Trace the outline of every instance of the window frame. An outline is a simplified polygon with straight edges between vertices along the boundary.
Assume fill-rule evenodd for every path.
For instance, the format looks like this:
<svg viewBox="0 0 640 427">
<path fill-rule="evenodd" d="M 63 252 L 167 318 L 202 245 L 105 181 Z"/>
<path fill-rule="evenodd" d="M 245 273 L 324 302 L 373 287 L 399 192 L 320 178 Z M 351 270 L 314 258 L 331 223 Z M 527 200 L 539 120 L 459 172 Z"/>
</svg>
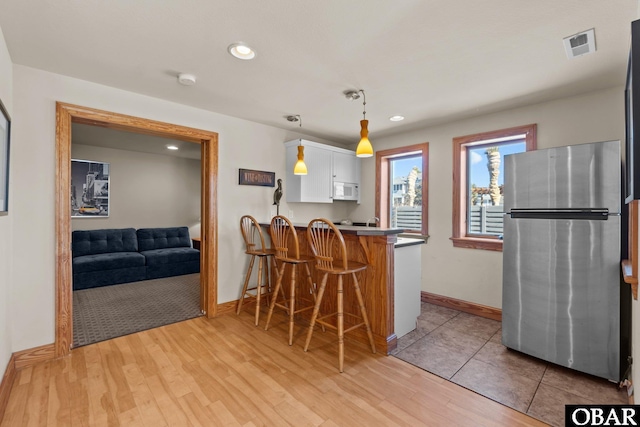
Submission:
<svg viewBox="0 0 640 427">
<path fill-rule="evenodd" d="M 419 237 L 428 237 L 428 174 L 429 142 L 423 143 L 384 150 L 376 151 L 376 184 L 375 193 L 376 201 L 375 208 L 375 214 L 380 220 L 380 227 L 390 227 L 390 217 L 389 213 L 390 203 L 390 161 L 395 159 L 417 154 L 422 155 L 422 172 L 421 176 L 422 180 L 422 225 L 420 231 L 410 230 L 404 232 Z"/>
<path fill-rule="evenodd" d="M 467 147 L 474 145 L 481 145 L 484 141 L 520 135 L 525 135 L 526 152 L 537 150 L 537 124 L 530 124 L 500 130 L 485 132 L 453 138 L 453 199 L 452 222 L 453 233 L 451 239 L 454 247 L 498 251 L 502 251 L 503 242 L 498 236 L 482 235 L 474 234 L 470 236 L 467 232 Z"/>
</svg>

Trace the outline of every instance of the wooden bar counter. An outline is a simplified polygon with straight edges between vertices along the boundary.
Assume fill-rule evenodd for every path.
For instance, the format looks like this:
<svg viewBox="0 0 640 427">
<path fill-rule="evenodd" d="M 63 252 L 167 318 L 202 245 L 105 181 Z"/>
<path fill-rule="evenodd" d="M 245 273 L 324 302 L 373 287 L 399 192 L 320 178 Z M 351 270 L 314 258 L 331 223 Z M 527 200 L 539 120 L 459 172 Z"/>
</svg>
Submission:
<svg viewBox="0 0 640 427">
<path fill-rule="evenodd" d="M 387 354 L 396 348 L 397 340 L 394 331 L 394 245 L 397 240 L 397 234 L 401 233 L 403 229 L 372 227 L 348 226 L 335 224 L 344 237 L 348 253 L 348 259 L 368 264 L 368 268 L 364 272 L 358 273 L 358 279 L 374 337 L 377 352 Z M 321 315 L 336 312 L 336 297 L 337 279 L 330 276 L 320 310 Z M 344 311 L 355 314 L 359 312 L 355 293 L 350 285 L 352 277 L 345 276 Z M 307 224 L 295 223 L 302 255 L 313 256 L 307 241 Z M 364 328 L 359 328 L 345 335 L 347 339 L 356 339 L 368 345 L 368 340 Z M 309 294 L 308 285 L 300 280 L 297 295 Z M 319 281 L 314 268 L 315 264 L 310 264 L 314 280 L 319 286 Z M 345 316 L 345 329 L 350 325 L 350 316 Z M 269 223 L 260 224 L 268 229 Z"/>
</svg>

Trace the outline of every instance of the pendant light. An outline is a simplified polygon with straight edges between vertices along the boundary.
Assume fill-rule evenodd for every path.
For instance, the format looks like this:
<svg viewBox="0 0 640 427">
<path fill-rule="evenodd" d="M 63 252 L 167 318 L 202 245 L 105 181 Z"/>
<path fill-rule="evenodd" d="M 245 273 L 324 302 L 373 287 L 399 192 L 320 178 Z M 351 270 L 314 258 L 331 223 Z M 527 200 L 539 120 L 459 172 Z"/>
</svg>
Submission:
<svg viewBox="0 0 640 427">
<path fill-rule="evenodd" d="M 304 146 L 300 145 L 298 147 L 298 152 L 297 157 L 298 159 L 294 167 L 294 175 L 307 175 L 308 171 L 305 163 L 304 162 Z"/>
<path fill-rule="evenodd" d="M 363 120 L 360 121 L 361 129 L 360 134 L 361 138 L 357 146 L 356 151 L 356 156 L 361 158 L 372 157 L 373 155 L 373 148 L 371 143 L 368 138 L 368 120 L 366 120 L 366 97 L 363 89 L 358 91 L 354 91 L 348 92 L 344 95 L 351 100 L 359 99 L 360 96 L 359 93 L 362 93 L 363 99 Z"/>
<path fill-rule="evenodd" d="M 304 162 L 304 147 L 301 143 L 298 147 L 297 161 L 294 166 L 294 175 L 307 175 L 308 172 L 306 164 Z M 287 120 L 291 122 L 299 122 L 299 126 L 301 129 L 302 124 L 300 115 L 294 115 L 292 116 L 287 116 Z"/>
</svg>

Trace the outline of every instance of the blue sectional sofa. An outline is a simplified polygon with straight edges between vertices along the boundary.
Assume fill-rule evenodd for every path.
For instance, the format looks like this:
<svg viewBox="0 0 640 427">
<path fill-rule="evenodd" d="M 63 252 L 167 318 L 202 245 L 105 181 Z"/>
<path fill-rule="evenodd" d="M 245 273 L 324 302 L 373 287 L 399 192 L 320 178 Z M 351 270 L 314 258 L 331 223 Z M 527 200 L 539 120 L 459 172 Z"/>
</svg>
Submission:
<svg viewBox="0 0 640 427">
<path fill-rule="evenodd" d="M 193 249 L 187 227 L 173 227 L 169 228 L 146 228 L 136 230 L 132 228 L 118 229 L 80 230 L 72 232 L 72 251 L 73 289 L 77 290 L 137 281 L 195 273 L 200 272 L 200 251 Z"/>
<path fill-rule="evenodd" d="M 146 228 L 137 230 L 138 247 L 141 254 L 145 257 L 147 269 L 146 274 L 146 279 L 150 279 L 195 273 L 200 271 L 200 251 L 191 247 L 191 241 L 187 227 L 178 227 L 174 228 Z"/>
</svg>

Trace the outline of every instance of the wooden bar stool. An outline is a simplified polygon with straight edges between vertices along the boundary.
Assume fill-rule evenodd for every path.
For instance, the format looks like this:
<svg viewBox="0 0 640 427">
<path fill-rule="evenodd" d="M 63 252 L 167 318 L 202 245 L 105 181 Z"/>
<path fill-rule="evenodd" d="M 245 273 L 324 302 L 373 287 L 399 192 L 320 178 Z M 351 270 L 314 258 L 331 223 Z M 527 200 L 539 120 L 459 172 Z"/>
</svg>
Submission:
<svg viewBox="0 0 640 427">
<path fill-rule="evenodd" d="M 292 345 L 293 340 L 294 318 L 295 314 L 308 310 L 313 309 L 316 298 L 315 287 L 309 267 L 309 262 L 313 262 L 313 258 L 300 256 L 300 253 L 298 237 L 294 226 L 288 218 L 279 215 L 273 218 L 270 225 L 270 233 L 273 246 L 275 250 L 275 258 L 280 264 L 275 287 L 273 291 L 274 296 L 271 301 L 265 328 L 265 330 L 268 330 L 274 307 L 277 306 L 287 311 L 289 316 L 289 345 Z M 299 286 L 296 281 L 296 273 L 298 267 L 304 265 L 307 280 L 313 300 L 309 305 L 296 309 L 296 289 Z M 289 294 L 288 300 L 282 293 L 283 298 L 278 302 L 278 291 L 280 293 L 285 270 L 287 264 L 291 266 Z"/>
<path fill-rule="evenodd" d="M 305 344 L 303 351 L 307 351 L 313 333 L 313 329 L 316 322 L 332 329 L 336 329 L 338 334 L 338 345 L 339 371 L 343 373 L 344 357 L 344 334 L 361 326 L 365 326 L 373 354 L 376 352 L 373 337 L 356 274 L 356 272 L 362 271 L 368 268 L 366 264 L 348 260 L 345 241 L 341 233 L 330 220 L 319 218 L 309 222 L 307 229 L 308 241 L 316 260 L 316 270 L 323 274 Z M 337 312 L 318 317 L 319 310 L 327 283 L 329 274 L 338 276 L 337 289 Z M 343 279 L 344 275 L 352 275 L 353 285 L 359 306 L 360 316 L 344 312 L 343 289 Z M 346 314 L 362 321 L 344 330 L 344 318 Z M 337 326 L 324 320 L 333 316 L 337 316 Z"/>
<path fill-rule="evenodd" d="M 260 310 L 261 298 L 264 294 L 267 298 L 270 293 L 269 266 L 269 259 L 273 259 L 276 251 L 265 247 L 265 241 L 259 224 L 254 217 L 247 215 L 243 215 L 240 221 L 240 226 L 246 247 L 245 253 L 251 256 L 243 287 L 242 294 L 238 303 L 237 312 L 239 316 L 245 296 L 255 297 L 256 301 L 255 314 L 255 325 L 258 325 Z M 259 260 L 258 267 L 257 283 L 255 287 L 249 287 L 249 283 L 256 256 Z M 263 283 L 263 269 L 264 267 L 265 279 Z"/>
</svg>

